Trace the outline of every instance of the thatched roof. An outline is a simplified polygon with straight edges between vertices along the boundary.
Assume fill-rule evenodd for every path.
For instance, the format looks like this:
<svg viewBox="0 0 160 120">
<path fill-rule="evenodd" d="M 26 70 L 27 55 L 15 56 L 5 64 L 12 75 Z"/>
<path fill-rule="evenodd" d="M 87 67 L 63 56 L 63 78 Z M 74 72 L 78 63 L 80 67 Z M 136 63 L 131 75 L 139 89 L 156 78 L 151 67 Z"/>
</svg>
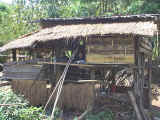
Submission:
<svg viewBox="0 0 160 120">
<path fill-rule="evenodd" d="M 36 43 L 46 42 L 55 40 L 66 39 L 75 39 L 79 37 L 86 37 L 95 36 L 93 35 L 99 36 L 113 34 L 119 34 L 119 35 L 123 34 L 130 35 L 130 34 L 146 36 L 153 36 L 155 32 L 156 30 L 157 32 L 157 25 L 153 22 L 155 21 L 150 21 L 148 20 L 154 17 L 152 16 L 146 21 L 142 20 L 144 21 L 132 22 L 134 21 L 128 22 L 104 23 L 88 24 L 71 24 L 63 25 L 65 24 L 53 26 L 48 28 L 42 29 L 39 32 L 31 34 L 13 41 L 7 44 L 2 47 L 1 51 L 5 51 L 11 49 L 20 48 L 24 48 L 33 46 Z"/>
</svg>

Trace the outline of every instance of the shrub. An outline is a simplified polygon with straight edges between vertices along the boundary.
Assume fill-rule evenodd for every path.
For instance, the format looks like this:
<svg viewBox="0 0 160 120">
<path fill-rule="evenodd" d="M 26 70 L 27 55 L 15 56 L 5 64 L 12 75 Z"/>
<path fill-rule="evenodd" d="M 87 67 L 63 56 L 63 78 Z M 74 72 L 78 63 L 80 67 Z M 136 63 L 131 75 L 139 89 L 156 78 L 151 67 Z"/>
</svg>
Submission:
<svg viewBox="0 0 160 120">
<path fill-rule="evenodd" d="M 85 120 L 114 120 L 114 116 L 113 112 L 109 110 L 105 110 L 105 111 L 100 112 L 96 114 L 92 113 L 89 113 L 87 116 L 86 114 Z M 78 120 L 77 116 L 75 119 L 74 117 L 74 120 Z"/>
<path fill-rule="evenodd" d="M 114 116 L 112 112 L 113 111 L 107 110 L 100 112 L 97 114 L 92 114 L 94 113 L 89 114 L 86 116 L 86 120 L 113 120 L 114 118 Z"/>
<path fill-rule="evenodd" d="M 0 104 L 11 104 L 22 103 L 19 105 L 3 106 L 0 107 L 0 120 L 42 120 L 43 118 L 47 119 L 47 115 L 46 117 L 43 113 L 42 115 L 43 112 L 43 109 L 41 107 L 39 108 L 31 106 L 30 107 L 28 101 L 25 100 L 23 96 L 18 96 L 15 94 L 10 90 L 6 92 L 1 92 L 0 90 Z"/>
</svg>

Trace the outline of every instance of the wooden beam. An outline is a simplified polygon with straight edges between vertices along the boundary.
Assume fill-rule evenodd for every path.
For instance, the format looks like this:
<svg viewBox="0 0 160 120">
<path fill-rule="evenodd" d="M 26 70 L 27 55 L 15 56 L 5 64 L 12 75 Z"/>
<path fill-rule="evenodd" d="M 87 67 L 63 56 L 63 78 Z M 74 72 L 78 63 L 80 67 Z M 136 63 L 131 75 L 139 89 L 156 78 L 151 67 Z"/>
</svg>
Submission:
<svg viewBox="0 0 160 120">
<path fill-rule="evenodd" d="M 149 77 L 148 84 L 149 84 L 148 88 L 149 92 L 148 93 L 148 97 L 149 103 L 147 104 L 149 104 L 148 108 L 150 108 L 152 103 L 151 104 L 152 100 L 152 92 L 151 87 L 152 73 L 152 56 L 150 56 L 149 59 Z"/>
<path fill-rule="evenodd" d="M 128 91 L 128 94 L 130 98 L 132 104 L 136 113 L 137 119 L 139 120 L 143 120 L 143 119 L 138 106 L 136 102 L 136 99 L 132 91 Z"/>
<path fill-rule="evenodd" d="M 8 106 L 6 107 L 13 106 L 23 106 L 27 104 L 20 103 L 16 103 L 14 104 L 0 104 L 0 108 L 2 106 Z"/>
<path fill-rule="evenodd" d="M 16 61 L 17 59 L 16 49 L 13 49 L 12 52 L 12 57 L 13 61 Z"/>
<path fill-rule="evenodd" d="M 4 83 L 0 83 L 0 87 L 2 87 L 7 86 L 11 84 L 10 82 L 6 82 Z"/>
</svg>

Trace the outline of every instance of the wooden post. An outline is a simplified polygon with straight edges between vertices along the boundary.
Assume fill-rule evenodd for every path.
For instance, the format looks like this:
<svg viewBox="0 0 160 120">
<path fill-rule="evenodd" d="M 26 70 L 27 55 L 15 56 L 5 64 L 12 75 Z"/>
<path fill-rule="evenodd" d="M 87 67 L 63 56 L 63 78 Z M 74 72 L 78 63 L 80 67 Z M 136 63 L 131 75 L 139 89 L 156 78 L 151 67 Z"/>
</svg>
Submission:
<svg viewBox="0 0 160 120">
<path fill-rule="evenodd" d="M 152 92 L 151 90 L 151 86 L 152 72 L 152 56 L 150 56 L 149 59 L 149 79 L 148 83 L 149 81 L 148 88 L 148 108 L 152 107 L 151 106 L 151 100 L 152 100 L 151 96 Z"/>
<path fill-rule="evenodd" d="M 17 61 L 16 49 L 13 49 L 12 52 L 12 59 L 13 61 Z"/>
<path fill-rule="evenodd" d="M 95 80 L 95 70 L 92 69 L 90 75 L 91 80 Z"/>
<path fill-rule="evenodd" d="M 151 105 L 151 93 L 152 95 L 151 88 L 151 83 L 152 69 L 152 56 L 147 56 L 147 60 L 148 59 L 146 68 L 147 70 L 147 79 L 145 79 L 145 83 L 144 92 L 143 91 L 144 95 L 144 105 L 145 109 L 150 109 Z"/>
<path fill-rule="evenodd" d="M 135 65 L 139 68 L 135 70 L 134 69 L 134 74 L 135 84 L 134 88 L 135 96 L 135 100 L 138 107 L 139 107 L 140 113 L 142 115 L 142 119 L 144 120 L 148 120 L 148 119 L 145 112 L 144 111 L 143 96 L 144 80 L 144 64 L 145 60 L 144 57 L 144 53 L 141 53 L 139 50 L 140 46 L 139 44 L 139 40 L 140 38 L 136 36 L 135 39 Z"/>
<path fill-rule="evenodd" d="M 134 89 L 134 93 L 136 97 L 136 101 L 138 98 L 138 96 L 140 96 L 138 88 L 138 81 L 139 83 L 138 78 L 138 69 L 137 68 L 135 69 L 134 70 L 134 78 L 135 82 Z M 135 61 L 134 59 L 135 62 L 135 65 L 138 67 L 138 49 L 139 51 L 138 47 L 139 49 L 138 44 L 138 37 L 134 37 L 134 41 L 135 39 L 134 44 L 134 48 L 135 50 L 134 57 Z"/>
<path fill-rule="evenodd" d="M 54 71 L 53 75 L 57 76 L 55 78 L 55 81 L 59 80 L 60 76 L 61 76 L 63 71 L 61 71 L 61 66 L 59 66 L 55 64 L 54 67 Z M 62 50 L 65 50 L 58 47 L 56 47 L 55 52 L 55 58 L 57 59 L 57 57 L 61 57 L 62 55 Z M 53 82 L 54 80 L 50 80 Z M 58 45 L 57 44 L 57 46 L 58 46 Z M 57 61 L 58 60 L 56 60 L 56 61 Z M 55 73 L 55 74 L 54 75 L 54 73 Z"/>
<path fill-rule="evenodd" d="M 136 113 L 137 119 L 139 120 L 143 120 L 141 114 L 141 113 L 138 106 L 137 107 L 136 99 L 133 93 L 134 92 L 128 91 L 128 94 L 130 98 L 132 104 Z"/>
</svg>

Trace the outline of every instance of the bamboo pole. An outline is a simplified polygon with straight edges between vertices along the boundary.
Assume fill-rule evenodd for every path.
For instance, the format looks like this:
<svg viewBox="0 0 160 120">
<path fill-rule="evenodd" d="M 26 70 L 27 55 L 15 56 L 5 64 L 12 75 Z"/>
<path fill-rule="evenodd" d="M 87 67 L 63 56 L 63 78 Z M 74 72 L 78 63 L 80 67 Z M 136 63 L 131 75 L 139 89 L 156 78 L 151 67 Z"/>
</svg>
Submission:
<svg viewBox="0 0 160 120">
<path fill-rule="evenodd" d="M 0 104 L 0 106 L 22 106 L 26 104 L 24 103 L 25 104 L 22 103 L 17 103 L 13 104 Z"/>
</svg>

